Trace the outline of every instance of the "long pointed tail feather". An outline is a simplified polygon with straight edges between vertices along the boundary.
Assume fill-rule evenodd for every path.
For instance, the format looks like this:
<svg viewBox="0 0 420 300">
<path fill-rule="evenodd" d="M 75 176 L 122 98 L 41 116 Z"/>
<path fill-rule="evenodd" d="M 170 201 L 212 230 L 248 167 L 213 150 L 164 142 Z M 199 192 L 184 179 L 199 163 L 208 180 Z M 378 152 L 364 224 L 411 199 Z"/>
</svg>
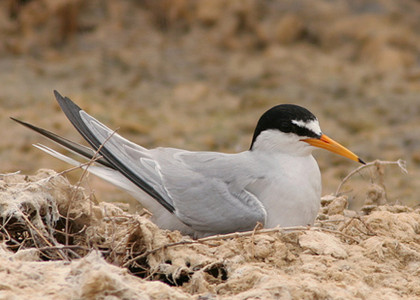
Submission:
<svg viewBox="0 0 420 300">
<path fill-rule="evenodd" d="M 112 184 L 130 192 L 139 190 L 136 186 L 122 174 L 115 169 L 104 166 L 98 166 L 94 164 L 87 165 L 52 149 L 44 145 L 40 144 L 33 144 L 33 146 L 56 158 L 76 167 L 80 167 L 87 170 L 91 173 L 107 181 Z"/>
<path fill-rule="evenodd" d="M 12 117 L 9 117 L 14 121 L 38 133 L 59 145 L 64 148 L 87 159 L 92 159 L 95 155 L 95 151 L 90 148 L 74 142 L 45 129 L 38 127 L 26 122 L 17 119 Z M 95 161 L 109 168 L 115 169 L 105 158 L 100 158 Z"/>
</svg>

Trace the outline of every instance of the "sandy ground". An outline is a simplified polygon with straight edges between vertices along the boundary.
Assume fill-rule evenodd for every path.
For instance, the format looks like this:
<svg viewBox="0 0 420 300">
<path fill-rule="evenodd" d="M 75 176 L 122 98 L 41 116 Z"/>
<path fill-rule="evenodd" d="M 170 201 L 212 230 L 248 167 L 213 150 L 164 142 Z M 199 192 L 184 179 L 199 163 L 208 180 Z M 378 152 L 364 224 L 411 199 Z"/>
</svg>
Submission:
<svg viewBox="0 0 420 300">
<path fill-rule="evenodd" d="M 174 0 L 148 1 L 67 1 L 37 0 L 28 1 L 9 0 L 0 2 L 0 121 L 1 131 L 0 150 L 1 174 L 21 170 L 23 174 L 32 174 L 42 167 L 63 171 L 67 166 L 35 150 L 30 144 L 46 141 L 12 122 L 8 117 L 15 116 L 78 141 L 82 141 L 59 109 L 51 93 L 54 88 L 71 98 L 91 114 L 132 140 L 147 147 L 168 146 L 197 150 L 237 152 L 248 148 L 256 121 L 263 111 L 278 103 L 295 103 L 309 108 L 319 119 L 324 132 L 357 153 L 367 161 L 404 159 L 407 163 L 408 175 L 403 174 L 398 167 L 388 166 L 384 174 L 367 170 L 355 176 L 343 187 L 351 209 L 376 195 L 385 203 L 415 206 L 419 204 L 420 170 L 420 4 L 416 1 L 316 1 L 240 1 L 215 0 L 211 1 Z M 416 220 L 418 212 L 407 207 L 395 212 L 387 206 L 381 211 L 370 214 L 364 222 L 369 224 L 369 218 L 388 224 L 390 235 L 377 228 L 373 237 L 362 235 L 356 241 L 325 232 L 298 232 L 291 246 L 281 233 L 261 237 L 267 249 L 288 248 L 296 259 L 279 264 L 270 262 L 267 257 L 250 260 L 253 269 L 224 267 L 229 277 L 226 282 L 219 278 L 215 288 L 190 287 L 192 280 L 176 289 L 160 284 L 161 289 L 181 296 L 214 294 L 244 298 L 259 284 L 264 285 L 281 273 L 283 284 L 267 291 L 276 291 L 283 297 L 298 297 L 293 291 L 324 291 L 319 294 L 306 294 L 301 297 L 338 298 L 370 298 L 369 293 L 375 291 L 393 297 L 419 296 L 415 280 L 402 273 L 414 274 L 418 239 L 393 235 L 393 224 L 416 223 L 405 219 L 406 215 Z M 322 150 L 316 154 L 323 176 L 323 195 L 333 193 L 344 177 L 357 166 L 352 162 Z M 129 201 L 129 196 L 90 176 L 84 183 L 86 194 L 101 201 Z M 331 245 L 344 248 L 347 255 L 339 257 L 304 245 L 305 235 L 327 235 Z M 133 294 L 144 282 L 127 275 L 123 269 L 114 269 L 121 281 L 129 284 Z M 237 290 L 230 279 L 254 273 L 247 288 Z M 82 260 L 100 267 L 106 263 L 92 253 Z M 55 261 L 31 264 L 53 268 L 59 264 L 69 267 L 65 262 Z M 356 268 L 349 261 L 357 262 L 362 256 L 372 261 Z M 4 249 L 4 259 L 20 264 L 13 254 Z M 77 182 L 81 172 L 65 174 L 73 182 Z M 386 281 L 393 268 L 397 270 L 396 281 Z M 320 270 L 334 270 L 345 276 L 328 275 Z M 346 294 L 328 294 L 332 286 Z M 403 259 L 398 251 L 407 251 L 413 255 Z M 224 262 L 229 256 L 223 254 L 213 262 Z M 260 242 L 231 240 L 230 244 Z M 378 236 L 387 240 L 369 240 Z M 74 282 L 86 282 L 81 276 Z M 49 290 L 40 286 L 39 293 Z M 357 275 L 361 268 L 366 275 Z M 297 284 L 285 284 L 293 279 Z"/>
<path fill-rule="evenodd" d="M 346 197 L 323 197 L 321 215 L 313 227 L 278 228 L 193 240 L 178 233 L 160 230 L 145 217 L 124 212 L 121 208 L 106 202 L 97 203 L 79 187 L 70 185 L 65 178 L 50 170 L 40 170 L 35 176 L 3 175 L 0 181 L 0 197 L 3 243 L 0 249 L 0 298 L 5 299 L 23 298 L 30 295 L 31 299 L 278 299 L 416 299 L 420 296 L 420 211 L 399 205 L 369 205 L 368 214 L 361 215 L 346 209 Z"/>
</svg>

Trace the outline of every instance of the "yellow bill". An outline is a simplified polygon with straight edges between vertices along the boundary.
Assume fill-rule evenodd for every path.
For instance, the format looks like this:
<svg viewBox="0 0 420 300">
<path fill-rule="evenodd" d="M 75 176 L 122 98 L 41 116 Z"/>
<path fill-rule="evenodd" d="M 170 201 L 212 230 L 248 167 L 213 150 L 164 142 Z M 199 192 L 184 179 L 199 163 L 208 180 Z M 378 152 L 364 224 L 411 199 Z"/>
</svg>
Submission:
<svg viewBox="0 0 420 300">
<path fill-rule="evenodd" d="M 323 133 L 319 139 L 315 138 L 313 138 L 303 139 L 302 141 L 306 142 L 312 146 L 322 148 L 343 156 L 355 161 L 365 164 L 366 163 L 362 160 L 355 154 L 337 142 L 330 138 L 324 134 Z"/>
</svg>

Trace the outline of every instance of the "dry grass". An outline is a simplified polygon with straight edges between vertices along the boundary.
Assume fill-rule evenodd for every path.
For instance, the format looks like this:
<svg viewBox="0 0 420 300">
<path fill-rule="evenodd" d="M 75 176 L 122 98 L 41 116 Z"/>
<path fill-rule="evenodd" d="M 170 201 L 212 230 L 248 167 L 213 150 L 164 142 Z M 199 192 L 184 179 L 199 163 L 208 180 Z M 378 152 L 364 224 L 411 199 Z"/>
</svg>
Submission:
<svg viewBox="0 0 420 300">
<path fill-rule="evenodd" d="M 129 214 L 111 204 L 97 202 L 90 196 L 86 196 L 81 184 L 85 179 L 85 173 L 94 160 L 81 166 L 85 171 L 75 187 L 62 176 L 76 168 L 72 168 L 60 173 L 41 169 L 35 176 L 27 176 L 16 174 L 1 174 L 2 192 L 1 234 L 3 243 L 7 249 L 16 253 L 30 249 L 37 250 L 37 256 L 43 261 L 70 261 L 84 257 L 93 252 L 100 252 L 107 262 L 127 269 L 134 275 L 150 280 L 159 280 L 171 285 L 183 285 L 199 274 L 212 274 L 200 284 L 208 284 L 215 281 L 221 284 L 227 280 L 228 272 L 223 252 L 215 255 L 219 250 L 211 250 L 227 247 L 224 251 L 237 252 L 232 247 L 249 248 L 248 259 L 254 260 L 258 258 L 258 236 L 284 242 L 290 241 L 297 237 L 314 232 L 324 233 L 331 237 L 335 236 L 347 245 L 360 245 L 373 236 L 378 236 L 378 232 L 370 226 L 366 220 L 366 215 L 378 210 L 378 203 L 369 203 L 369 210 L 363 210 L 359 213 L 346 210 L 347 205 L 346 196 L 328 196 L 322 199 L 322 211 L 315 226 L 311 227 L 300 226 L 296 227 L 263 229 L 258 225 L 253 231 L 213 236 L 196 240 L 183 236 L 178 233 L 160 230 L 145 217 L 135 214 Z M 363 168 L 372 167 L 383 176 L 385 165 L 396 164 L 404 171 L 401 162 L 386 162 L 376 161 L 366 164 Z M 343 183 L 361 169 L 357 168 L 346 177 Z M 370 185 L 374 185 L 378 177 L 373 172 Z M 340 250 L 332 255 L 344 255 Z M 298 244 L 291 243 L 296 247 L 301 248 Z M 402 211 L 411 211 L 407 207 Z"/>
</svg>

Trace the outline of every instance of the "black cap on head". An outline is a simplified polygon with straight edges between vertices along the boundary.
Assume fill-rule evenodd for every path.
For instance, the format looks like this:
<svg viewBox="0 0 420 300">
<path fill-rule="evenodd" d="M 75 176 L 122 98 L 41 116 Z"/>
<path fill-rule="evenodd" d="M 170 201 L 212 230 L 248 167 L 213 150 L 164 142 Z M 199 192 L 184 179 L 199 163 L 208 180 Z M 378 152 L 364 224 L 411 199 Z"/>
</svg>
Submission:
<svg viewBox="0 0 420 300">
<path fill-rule="evenodd" d="M 274 107 L 265 112 L 261 117 L 258 122 L 254 133 L 251 145 L 251 149 L 256 139 L 260 133 L 266 130 L 275 129 L 279 130 L 285 133 L 294 133 L 299 136 L 305 137 L 316 138 L 320 138 L 320 135 L 316 133 L 305 127 L 299 126 L 291 121 L 301 121 L 305 123 L 316 120 L 316 117 L 308 110 L 300 106 L 291 104 L 282 104 Z"/>
</svg>

